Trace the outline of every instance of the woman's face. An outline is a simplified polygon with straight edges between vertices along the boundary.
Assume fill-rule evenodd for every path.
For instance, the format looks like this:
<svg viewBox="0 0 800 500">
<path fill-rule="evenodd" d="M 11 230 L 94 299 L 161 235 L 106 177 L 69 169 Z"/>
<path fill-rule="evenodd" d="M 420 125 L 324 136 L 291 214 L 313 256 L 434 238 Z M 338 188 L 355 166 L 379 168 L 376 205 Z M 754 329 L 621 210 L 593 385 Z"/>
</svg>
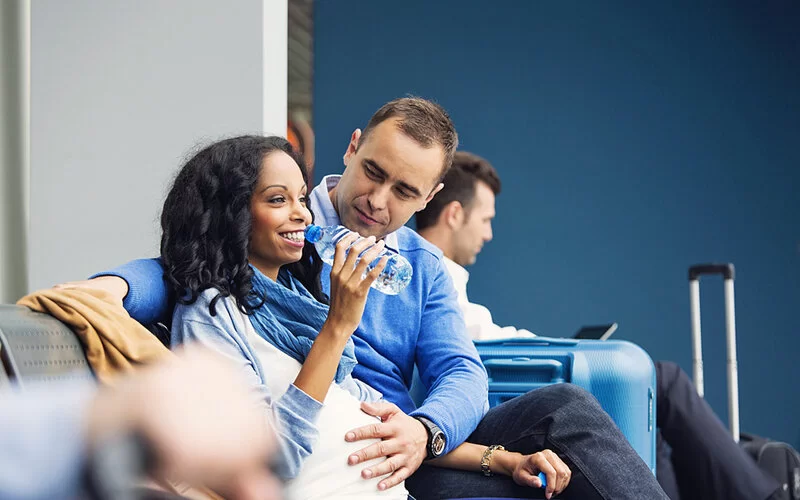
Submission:
<svg viewBox="0 0 800 500">
<path fill-rule="evenodd" d="M 307 188 L 298 164 L 287 154 L 282 151 L 274 151 L 265 156 L 257 184 L 251 200 L 252 228 L 248 257 L 249 262 L 270 278 L 276 280 L 280 266 L 301 260 L 304 243 L 304 229 L 311 221 L 311 215 L 306 204 Z"/>
</svg>

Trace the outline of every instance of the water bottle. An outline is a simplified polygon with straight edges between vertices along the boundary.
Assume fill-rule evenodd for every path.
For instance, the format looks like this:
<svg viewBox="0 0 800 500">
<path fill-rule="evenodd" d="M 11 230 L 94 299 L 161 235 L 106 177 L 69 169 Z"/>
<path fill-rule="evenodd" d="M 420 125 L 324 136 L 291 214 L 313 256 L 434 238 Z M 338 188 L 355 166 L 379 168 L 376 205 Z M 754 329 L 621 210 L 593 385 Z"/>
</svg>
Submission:
<svg viewBox="0 0 800 500">
<path fill-rule="evenodd" d="M 377 258 L 367 266 L 367 272 L 373 269 L 384 255 L 388 254 L 389 258 L 384 269 L 371 286 L 381 292 L 390 295 L 396 295 L 408 285 L 413 275 L 413 270 L 407 259 L 389 248 L 384 248 Z M 342 226 L 334 226 L 322 227 L 315 225 L 309 225 L 305 230 L 305 239 L 314 244 L 322 260 L 330 265 L 333 264 L 336 243 L 352 231 Z M 359 237 L 357 241 L 363 238 Z"/>
</svg>

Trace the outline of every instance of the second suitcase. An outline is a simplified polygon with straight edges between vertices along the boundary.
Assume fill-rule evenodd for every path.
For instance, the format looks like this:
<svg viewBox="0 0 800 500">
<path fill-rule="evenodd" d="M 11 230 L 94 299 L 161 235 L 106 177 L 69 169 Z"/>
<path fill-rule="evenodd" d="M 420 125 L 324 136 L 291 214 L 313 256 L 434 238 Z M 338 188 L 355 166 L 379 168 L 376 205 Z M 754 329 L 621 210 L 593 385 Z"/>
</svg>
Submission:
<svg viewBox="0 0 800 500">
<path fill-rule="evenodd" d="M 640 456 L 655 474 L 656 442 L 655 419 L 655 369 L 652 360 L 644 350 L 630 342 L 614 340 L 602 341 L 563 339 L 537 337 L 474 342 L 489 376 L 489 402 L 492 407 L 534 389 L 555 383 L 570 382 L 585 389 L 597 398 L 603 408 L 612 418 Z"/>
</svg>

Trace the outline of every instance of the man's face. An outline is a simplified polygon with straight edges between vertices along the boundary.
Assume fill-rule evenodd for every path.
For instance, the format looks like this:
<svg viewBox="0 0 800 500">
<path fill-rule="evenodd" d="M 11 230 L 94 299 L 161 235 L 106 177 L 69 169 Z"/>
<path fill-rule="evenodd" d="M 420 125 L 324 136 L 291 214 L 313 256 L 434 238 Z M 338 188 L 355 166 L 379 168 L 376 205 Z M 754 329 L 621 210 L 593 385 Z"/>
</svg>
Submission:
<svg viewBox="0 0 800 500">
<path fill-rule="evenodd" d="M 365 142 L 358 147 L 361 131 L 355 131 L 344 157 L 345 170 L 339 183 L 331 192 L 331 197 L 342 224 L 364 236 L 384 237 L 404 225 L 414 213 L 423 209 L 441 187 L 438 181 L 443 167 L 445 155 L 443 148 L 439 144 L 426 149 L 404 133 L 397 127 L 397 119 L 388 119 L 372 129 Z"/>
<path fill-rule="evenodd" d="M 454 232 L 453 247 L 453 260 L 458 264 L 465 267 L 474 263 L 484 244 L 492 239 L 492 221 L 495 215 L 495 196 L 492 190 L 483 182 L 477 180 L 475 195 L 469 207 L 465 207 L 465 218 L 461 226 Z"/>
</svg>

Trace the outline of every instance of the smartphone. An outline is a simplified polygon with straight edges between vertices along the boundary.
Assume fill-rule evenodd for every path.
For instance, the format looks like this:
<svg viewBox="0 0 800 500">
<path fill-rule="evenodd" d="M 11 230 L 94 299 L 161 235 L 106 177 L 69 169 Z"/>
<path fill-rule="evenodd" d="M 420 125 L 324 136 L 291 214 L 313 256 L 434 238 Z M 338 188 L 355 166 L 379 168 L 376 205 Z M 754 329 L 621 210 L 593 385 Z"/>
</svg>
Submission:
<svg viewBox="0 0 800 500">
<path fill-rule="evenodd" d="M 616 322 L 611 324 L 584 326 L 579 329 L 574 336 L 574 338 L 579 339 L 607 340 L 616 330 L 618 326 Z"/>
</svg>

